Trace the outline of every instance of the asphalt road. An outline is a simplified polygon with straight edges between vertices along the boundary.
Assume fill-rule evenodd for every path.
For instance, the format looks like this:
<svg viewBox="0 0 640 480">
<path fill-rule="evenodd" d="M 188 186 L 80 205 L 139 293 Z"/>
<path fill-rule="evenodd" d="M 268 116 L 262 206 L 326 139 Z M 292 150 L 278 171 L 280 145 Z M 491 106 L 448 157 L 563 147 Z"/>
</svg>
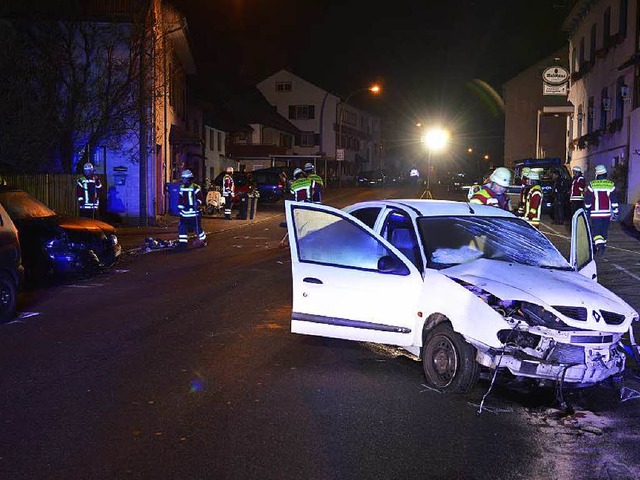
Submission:
<svg viewBox="0 0 640 480">
<path fill-rule="evenodd" d="M 554 424 L 547 407 L 553 405 L 553 392 L 524 393 L 499 387 L 492 391 L 481 416 L 476 412 L 489 384 L 483 380 L 468 396 L 447 396 L 425 388 L 420 364 L 396 350 L 368 344 L 293 335 L 288 332 L 291 309 L 291 284 L 289 251 L 278 246 L 283 233 L 278 206 L 274 206 L 270 220 L 210 235 L 208 249 L 129 256 L 107 274 L 24 294 L 20 308 L 39 314 L 0 327 L 0 478 L 54 478 L 369 479 L 421 478 L 500 479 L 576 477 L 572 460 L 555 448 L 565 425 Z M 332 200 L 338 206 L 367 198 L 396 195 L 400 192 L 362 189 Z"/>
</svg>

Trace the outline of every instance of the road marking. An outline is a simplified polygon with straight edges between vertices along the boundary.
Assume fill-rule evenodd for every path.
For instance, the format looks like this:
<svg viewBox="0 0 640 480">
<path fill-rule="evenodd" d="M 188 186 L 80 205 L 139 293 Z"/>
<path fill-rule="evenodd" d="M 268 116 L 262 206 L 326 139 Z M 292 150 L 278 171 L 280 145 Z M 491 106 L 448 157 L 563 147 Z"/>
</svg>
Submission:
<svg viewBox="0 0 640 480">
<path fill-rule="evenodd" d="M 638 281 L 640 281 L 640 276 L 636 275 L 625 268 L 605 258 L 602 259 L 615 267 L 618 270 L 625 273 L 631 277 Z"/>
<path fill-rule="evenodd" d="M 94 283 L 92 284 L 79 284 L 65 285 L 65 287 L 72 288 L 88 288 L 101 287 L 104 285 L 102 284 Z"/>
<path fill-rule="evenodd" d="M 18 320 L 35 316 L 38 316 L 42 313 L 38 312 L 21 312 L 16 319 L 17 320 Z"/>
</svg>

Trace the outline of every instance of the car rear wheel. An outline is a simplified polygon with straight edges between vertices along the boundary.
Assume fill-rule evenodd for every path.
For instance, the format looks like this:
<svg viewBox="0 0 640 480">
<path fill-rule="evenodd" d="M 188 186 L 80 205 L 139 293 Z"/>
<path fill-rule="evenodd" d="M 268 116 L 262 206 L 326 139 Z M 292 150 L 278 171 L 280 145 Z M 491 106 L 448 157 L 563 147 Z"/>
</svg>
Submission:
<svg viewBox="0 0 640 480">
<path fill-rule="evenodd" d="M 475 359 L 476 355 L 475 348 L 466 342 L 462 336 L 457 333 L 447 324 L 439 324 L 427 333 L 422 348 L 422 364 L 426 379 L 429 386 L 439 391 L 449 393 L 465 393 L 472 389 L 477 381 L 479 373 L 479 366 Z"/>
<path fill-rule="evenodd" d="M 12 278 L 7 273 L 0 273 L 0 322 L 6 322 L 11 320 L 14 318 L 17 301 L 17 286 Z"/>
</svg>

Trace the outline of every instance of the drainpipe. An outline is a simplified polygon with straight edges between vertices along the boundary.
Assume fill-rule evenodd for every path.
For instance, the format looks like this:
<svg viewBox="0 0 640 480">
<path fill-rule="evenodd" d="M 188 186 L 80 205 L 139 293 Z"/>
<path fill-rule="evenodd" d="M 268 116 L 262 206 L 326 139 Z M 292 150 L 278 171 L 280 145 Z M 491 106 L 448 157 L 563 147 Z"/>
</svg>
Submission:
<svg viewBox="0 0 640 480">
<path fill-rule="evenodd" d="M 328 90 L 325 94 L 321 105 L 320 116 L 319 136 L 320 150 L 324 154 L 325 160 L 324 177 L 324 181 L 325 187 L 327 184 L 327 168 L 326 151 L 323 147 L 324 137 L 323 133 L 324 131 L 324 110 L 329 93 Z"/>
</svg>

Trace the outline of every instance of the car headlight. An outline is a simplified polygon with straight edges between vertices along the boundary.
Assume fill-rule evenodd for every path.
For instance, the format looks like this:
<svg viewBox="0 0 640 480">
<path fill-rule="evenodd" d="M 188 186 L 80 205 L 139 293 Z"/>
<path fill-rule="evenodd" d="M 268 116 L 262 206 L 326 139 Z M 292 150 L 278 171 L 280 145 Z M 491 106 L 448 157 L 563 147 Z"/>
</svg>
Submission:
<svg viewBox="0 0 640 480">
<path fill-rule="evenodd" d="M 518 311 L 519 315 L 517 315 L 518 319 L 524 320 L 529 326 L 542 326 L 558 330 L 562 330 L 570 328 L 559 318 L 556 315 L 540 306 L 535 304 L 522 301 L 524 302 L 520 302 L 520 307 Z"/>
<path fill-rule="evenodd" d="M 113 234 L 109 236 L 109 240 L 111 245 L 114 246 L 116 246 L 118 243 L 117 235 Z"/>
</svg>

